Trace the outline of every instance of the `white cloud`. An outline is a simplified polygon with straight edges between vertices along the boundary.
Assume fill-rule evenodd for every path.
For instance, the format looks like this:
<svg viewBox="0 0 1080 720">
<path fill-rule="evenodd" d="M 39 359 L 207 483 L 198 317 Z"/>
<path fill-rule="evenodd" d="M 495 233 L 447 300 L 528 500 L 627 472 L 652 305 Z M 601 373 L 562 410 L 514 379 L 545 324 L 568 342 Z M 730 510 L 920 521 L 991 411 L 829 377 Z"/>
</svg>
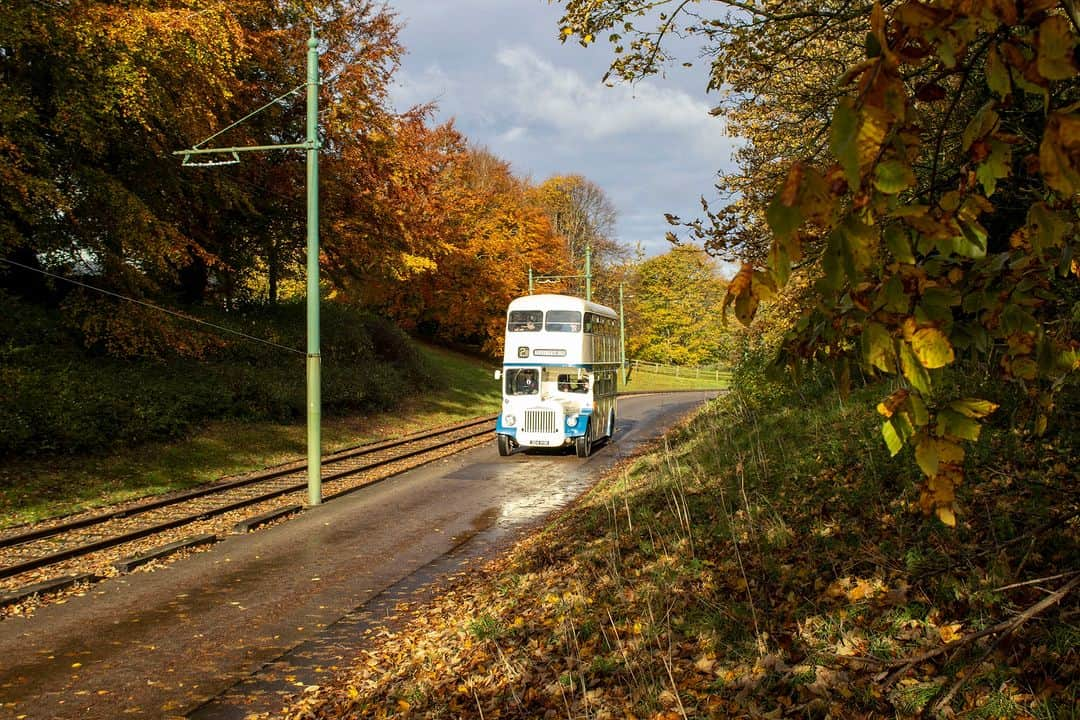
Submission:
<svg viewBox="0 0 1080 720">
<path fill-rule="evenodd" d="M 656 85 L 650 81 L 642 81 L 632 86 L 620 85 L 609 87 L 599 82 L 588 82 L 575 70 L 545 60 L 527 46 L 499 50 L 494 59 L 510 74 L 501 80 L 506 83 L 499 94 L 506 97 L 519 115 L 590 140 L 606 140 L 630 134 L 663 132 L 681 135 L 693 140 L 699 149 L 730 153 L 733 142 L 726 135 L 722 122 L 708 114 L 709 107 L 704 101 L 696 101 L 685 91 Z"/>
<path fill-rule="evenodd" d="M 597 183 L 619 208 L 618 239 L 631 247 L 640 242 L 649 255 L 668 250 L 664 234 L 671 229 L 662 216 L 668 211 L 689 221 L 700 214 L 699 196 L 711 197 L 717 169 L 731 166 L 731 156 L 737 140 L 728 136 L 721 121 L 708 115 L 709 106 L 703 91 L 698 96 L 695 84 L 702 79 L 686 74 L 607 88 L 601 80 L 610 56 L 607 47 L 560 44 L 556 38 L 559 7 L 540 1 L 474 0 L 434 3 L 429 0 L 390 0 L 408 21 L 401 38 L 408 50 L 392 96 L 399 108 L 432 101 L 438 103 L 440 119 L 452 119 L 468 139 L 507 160 L 518 174 L 540 182 L 551 175 L 579 173 Z"/>
<path fill-rule="evenodd" d="M 500 142 L 511 143 L 524 140 L 528 138 L 528 132 L 527 128 L 519 126 L 515 126 L 502 133 L 498 138 Z"/>
</svg>

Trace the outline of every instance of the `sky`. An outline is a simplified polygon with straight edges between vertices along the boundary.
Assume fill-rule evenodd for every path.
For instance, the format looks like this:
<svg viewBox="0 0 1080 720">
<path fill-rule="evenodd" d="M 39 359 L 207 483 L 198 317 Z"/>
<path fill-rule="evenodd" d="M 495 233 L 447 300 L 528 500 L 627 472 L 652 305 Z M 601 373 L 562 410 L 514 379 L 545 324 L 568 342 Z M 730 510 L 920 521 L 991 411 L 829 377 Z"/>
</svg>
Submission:
<svg viewBox="0 0 1080 720">
<path fill-rule="evenodd" d="M 601 80 L 613 56 L 606 40 L 583 49 L 576 41 L 558 42 L 561 5 L 543 0 L 387 0 L 404 24 L 399 40 L 407 50 L 391 95 L 398 110 L 429 101 L 438 104 L 437 121 L 451 120 L 470 141 L 510 163 L 515 174 L 539 184 L 553 175 L 580 174 L 600 187 L 618 210 L 616 240 L 632 249 L 640 245 L 646 256 L 655 256 L 671 249 L 664 233 L 674 229 L 665 221 L 664 212 L 689 220 L 701 216 L 700 197 L 715 201 L 714 183 L 718 169 L 730 167 L 735 140 L 726 135 L 722 121 L 707 114 L 716 97 L 705 94 L 705 70 L 699 65 L 688 71 L 677 65 L 664 77 L 608 87 Z"/>
</svg>

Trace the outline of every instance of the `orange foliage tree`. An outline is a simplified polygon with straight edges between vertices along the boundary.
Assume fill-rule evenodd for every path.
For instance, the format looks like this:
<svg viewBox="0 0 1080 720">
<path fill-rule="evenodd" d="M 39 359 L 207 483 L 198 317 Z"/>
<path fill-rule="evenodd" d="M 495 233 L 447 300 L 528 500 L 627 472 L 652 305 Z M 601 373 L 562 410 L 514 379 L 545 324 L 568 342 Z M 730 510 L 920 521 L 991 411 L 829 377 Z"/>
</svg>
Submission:
<svg viewBox="0 0 1080 720">
<path fill-rule="evenodd" d="M 242 165 L 210 171 L 183 169 L 172 154 L 264 105 L 267 109 L 219 139 L 228 145 L 269 144 L 303 139 L 303 93 L 276 97 L 303 85 L 308 22 L 317 17 L 323 41 L 323 106 L 336 109 L 326 129 L 328 153 L 345 154 L 342 148 L 356 142 L 356 122 L 339 121 L 344 108 L 374 107 L 386 114 L 386 85 L 400 55 L 394 17 L 384 5 L 371 2 L 276 3 L 259 0 L 191 4 L 185 0 L 121 3 L 88 0 L 74 3 L 5 3 L 0 9 L 0 72 L 5 90 L 0 97 L 0 252 L 6 258 L 64 273 L 76 273 L 120 294 L 166 302 L 196 304 L 235 297 L 241 277 L 262 266 L 271 274 L 271 297 L 278 280 L 299 261 L 303 246 L 303 160 L 299 152 L 244 156 Z M 172 320 L 79 291 L 71 292 L 64 307 L 88 340 L 120 354 L 144 354 L 145 343 L 117 337 Z"/>
<path fill-rule="evenodd" d="M 529 268 L 539 274 L 569 274 L 570 260 L 564 239 L 554 233 L 535 188 L 513 175 L 508 164 L 484 149 L 471 148 L 446 170 L 443 180 L 443 208 L 451 211 L 445 226 L 443 250 L 428 272 L 418 273 L 410 282 L 399 285 L 388 311 L 408 325 L 419 328 L 439 338 L 478 345 L 490 354 L 500 354 L 506 305 L 514 298 L 527 293 Z"/>
</svg>

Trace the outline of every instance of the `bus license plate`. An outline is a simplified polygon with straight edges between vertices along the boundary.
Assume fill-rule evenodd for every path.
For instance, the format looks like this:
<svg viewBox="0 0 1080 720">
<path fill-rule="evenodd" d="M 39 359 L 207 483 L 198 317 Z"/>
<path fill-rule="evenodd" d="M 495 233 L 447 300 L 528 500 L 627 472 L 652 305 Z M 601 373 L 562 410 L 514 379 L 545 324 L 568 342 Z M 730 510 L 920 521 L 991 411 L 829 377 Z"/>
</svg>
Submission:
<svg viewBox="0 0 1080 720">
<path fill-rule="evenodd" d="M 547 440 L 534 440 L 531 444 L 539 446 L 547 446 L 551 443 Z"/>
</svg>

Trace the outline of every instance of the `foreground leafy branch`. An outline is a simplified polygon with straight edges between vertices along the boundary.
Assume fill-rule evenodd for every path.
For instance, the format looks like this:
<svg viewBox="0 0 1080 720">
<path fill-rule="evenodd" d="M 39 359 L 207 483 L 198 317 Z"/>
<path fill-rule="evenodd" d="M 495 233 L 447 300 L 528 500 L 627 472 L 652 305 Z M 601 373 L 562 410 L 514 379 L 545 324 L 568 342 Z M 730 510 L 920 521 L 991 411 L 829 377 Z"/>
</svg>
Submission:
<svg viewBox="0 0 1080 720">
<path fill-rule="evenodd" d="M 846 72 L 839 82 L 849 89 L 832 111 L 829 166 L 795 162 L 765 213 L 773 238 L 766 269 L 745 265 L 731 285 L 724 305 L 749 324 L 759 305 L 790 282 L 793 265 L 810 259 L 818 303 L 804 315 L 786 342 L 788 360 L 825 359 L 837 365 L 846 379 L 852 358 L 867 372 L 898 376 L 903 385 L 879 404 L 883 438 L 894 456 L 909 446 L 925 479 L 919 505 L 948 525 L 956 525 L 955 489 L 964 481 L 965 445 L 979 440 L 984 422 L 999 406 L 986 397 L 954 396 L 944 389 L 944 371 L 979 359 L 992 381 L 1017 387 L 1030 404 L 1030 419 L 1019 429 L 1041 436 L 1052 422 L 1056 394 L 1080 369 L 1080 343 L 1072 332 L 1071 308 L 1076 291 L 1080 178 L 1080 90 L 1077 86 L 1076 32 L 1057 3 L 945 2 L 932 6 L 912 1 L 871 12 L 865 59 Z M 915 85 L 910 78 L 938 77 Z"/>
</svg>

